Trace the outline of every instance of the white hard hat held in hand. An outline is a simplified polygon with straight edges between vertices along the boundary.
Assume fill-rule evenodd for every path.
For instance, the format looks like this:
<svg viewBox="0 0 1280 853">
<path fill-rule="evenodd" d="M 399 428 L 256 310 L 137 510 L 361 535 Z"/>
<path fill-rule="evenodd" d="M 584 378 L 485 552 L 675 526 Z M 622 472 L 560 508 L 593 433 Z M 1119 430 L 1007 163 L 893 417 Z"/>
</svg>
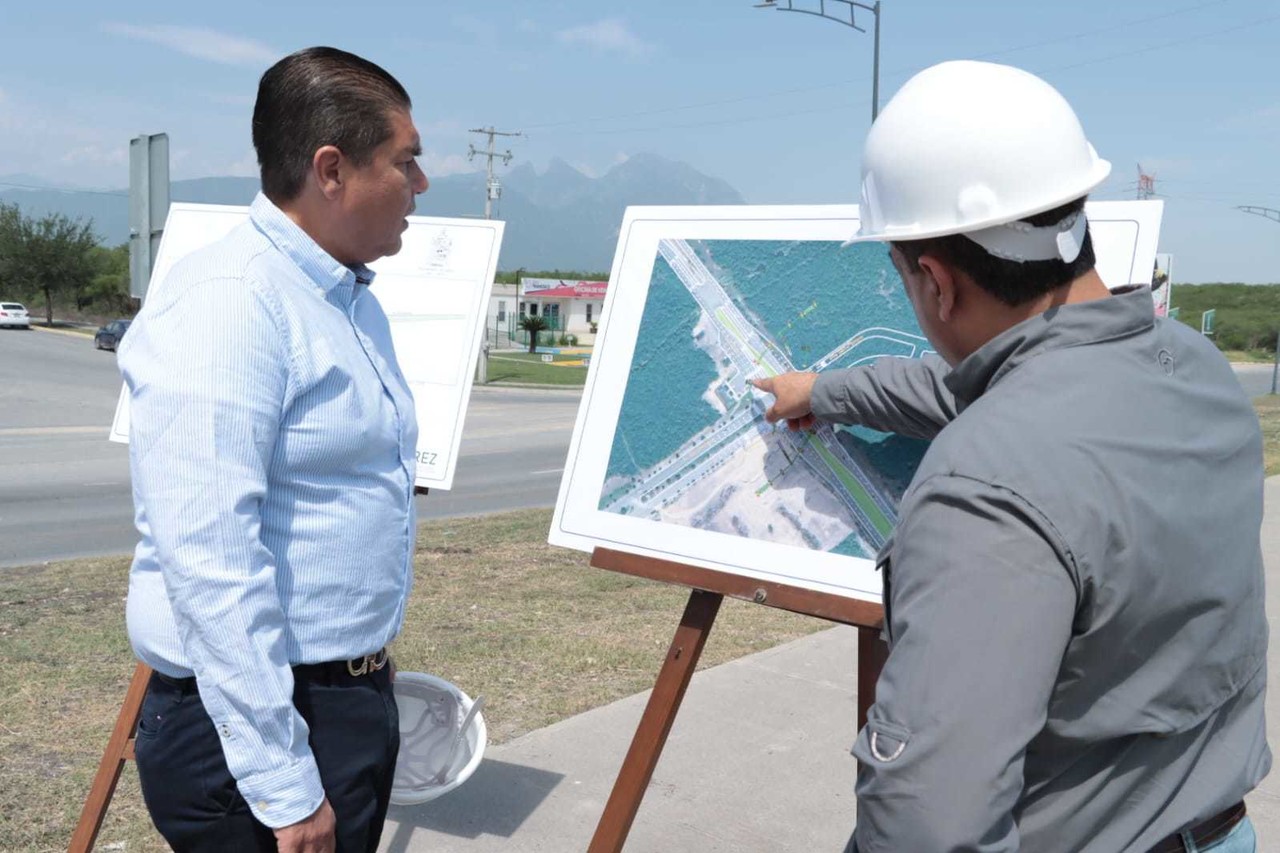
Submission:
<svg viewBox="0 0 1280 853">
<path fill-rule="evenodd" d="M 400 745 L 390 801 L 398 805 L 425 803 L 454 789 L 469 778 L 481 763 L 487 742 L 487 729 L 480 708 L 483 700 L 478 696 L 474 701 L 458 687 L 443 679 L 426 673 L 398 672 L 393 688 L 400 719 Z"/>
<path fill-rule="evenodd" d="M 1030 73 L 1005 65 L 972 61 L 951 61 L 932 66 L 909 79 L 879 115 L 868 135 L 863 156 L 859 231 L 849 242 L 907 240 L 963 234 L 998 256 L 1014 260 L 1074 259 L 1083 235 L 1084 217 L 1047 228 L 1009 224 L 1085 196 L 1107 178 L 1111 167 L 1091 146 L 1072 107 L 1052 86 Z"/>
</svg>

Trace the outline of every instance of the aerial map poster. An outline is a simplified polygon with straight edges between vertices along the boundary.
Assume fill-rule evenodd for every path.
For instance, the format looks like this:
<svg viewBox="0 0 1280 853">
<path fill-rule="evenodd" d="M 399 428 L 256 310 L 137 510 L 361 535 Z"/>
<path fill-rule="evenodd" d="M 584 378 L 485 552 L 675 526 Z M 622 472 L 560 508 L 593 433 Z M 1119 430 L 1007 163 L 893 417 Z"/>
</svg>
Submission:
<svg viewBox="0 0 1280 853">
<path fill-rule="evenodd" d="M 794 370 L 820 371 L 864 364 L 881 357 L 920 358 L 930 352 L 883 244 L 841 245 L 858 225 L 856 206 L 630 208 L 623 221 L 608 296 L 549 537 L 550 543 L 587 550 L 602 546 L 872 601 L 879 600 L 881 584 L 871 560 L 893 532 L 898 503 L 924 451 L 926 443 L 856 427 L 821 424 L 813 431 L 793 432 L 762 419 L 771 397 L 756 391 L 747 380 Z M 1091 203 L 1089 211 L 1103 279 L 1112 287 L 1149 280 L 1160 219 L 1160 203 Z"/>
<path fill-rule="evenodd" d="M 401 251 L 370 264 L 376 275 L 371 290 L 387 314 L 398 362 L 413 393 L 419 424 L 415 485 L 446 490 L 452 486 L 465 414 L 484 330 L 483 325 L 505 224 L 499 221 L 410 216 Z M 176 262 L 193 251 L 215 242 L 248 218 L 247 207 L 175 203 L 170 208 L 152 274 L 151 287 L 157 286 Z M 110 435 L 111 440 L 128 443 L 128 393 L 123 389 Z"/>
</svg>

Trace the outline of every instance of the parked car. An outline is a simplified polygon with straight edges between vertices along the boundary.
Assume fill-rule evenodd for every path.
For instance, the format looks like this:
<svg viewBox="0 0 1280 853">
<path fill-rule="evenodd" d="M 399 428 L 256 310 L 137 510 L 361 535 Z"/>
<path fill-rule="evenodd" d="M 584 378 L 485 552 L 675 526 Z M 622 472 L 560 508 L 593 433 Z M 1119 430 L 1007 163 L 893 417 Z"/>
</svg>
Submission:
<svg viewBox="0 0 1280 853">
<path fill-rule="evenodd" d="M 22 304 L 14 302 L 0 302 L 0 327 L 8 327 L 30 329 L 30 323 L 28 311 Z"/>
<path fill-rule="evenodd" d="M 117 319 L 100 328 L 96 333 L 94 339 L 95 349 L 104 349 L 115 351 L 130 325 L 131 321 L 124 319 Z"/>
</svg>

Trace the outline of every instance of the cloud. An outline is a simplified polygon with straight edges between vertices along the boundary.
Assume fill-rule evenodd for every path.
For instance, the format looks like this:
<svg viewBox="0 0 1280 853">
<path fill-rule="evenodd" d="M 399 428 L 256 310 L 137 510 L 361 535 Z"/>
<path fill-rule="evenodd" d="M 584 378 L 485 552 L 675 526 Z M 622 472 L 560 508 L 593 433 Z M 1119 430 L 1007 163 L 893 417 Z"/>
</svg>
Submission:
<svg viewBox="0 0 1280 853">
<path fill-rule="evenodd" d="M 101 27 L 106 33 L 153 43 L 193 57 L 226 65 L 260 67 L 269 65 L 281 56 L 280 52 L 260 42 L 220 32 L 206 28 L 159 24 L 153 25 L 139 25 L 110 22 Z"/>
<path fill-rule="evenodd" d="M 70 166 L 116 166 L 128 163 L 128 148 L 117 144 L 89 144 L 75 147 L 64 152 L 60 159 L 63 164 Z"/>
<path fill-rule="evenodd" d="M 421 136 L 425 139 L 429 139 L 442 136 L 456 136 L 464 133 L 465 128 L 459 120 L 450 118 L 422 122 L 417 124 Z"/>
<path fill-rule="evenodd" d="M 478 171 L 477 166 L 468 160 L 463 154 L 440 154 L 427 150 L 419 159 L 422 168 L 429 179 L 444 177 L 450 175 L 468 173 Z"/>
<path fill-rule="evenodd" d="M 557 32 L 557 39 L 563 43 L 573 45 L 581 44 L 600 52 L 619 53 L 634 57 L 645 55 L 651 51 L 652 47 L 630 31 L 624 22 L 618 19 L 604 19 L 594 23 L 582 25 Z"/>
<path fill-rule="evenodd" d="M 624 163 L 631 158 L 627 152 L 617 151 L 601 168 L 585 161 L 574 161 L 569 164 L 586 176 L 593 179 L 601 177 L 615 167 Z"/>
<path fill-rule="evenodd" d="M 242 177 L 259 177 L 260 173 L 256 152 L 252 149 L 248 149 L 243 156 L 224 167 L 220 174 Z"/>
</svg>

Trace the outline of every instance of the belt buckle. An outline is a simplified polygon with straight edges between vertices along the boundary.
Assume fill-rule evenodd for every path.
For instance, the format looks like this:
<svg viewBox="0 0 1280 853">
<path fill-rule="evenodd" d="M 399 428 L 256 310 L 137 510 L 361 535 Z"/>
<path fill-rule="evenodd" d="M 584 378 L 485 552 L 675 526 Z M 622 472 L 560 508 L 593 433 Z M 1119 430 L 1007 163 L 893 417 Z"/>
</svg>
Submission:
<svg viewBox="0 0 1280 853">
<path fill-rule="evenodd" d="M 348 660 L 346 664 L 349 674 L 354 677 L 360 677 L 372 672 L 380 671 L 386 666 L 388 659 L 388 651 L 384 648 L 377 652 L 366 655 L 359 659 Z"/>
</svg>

